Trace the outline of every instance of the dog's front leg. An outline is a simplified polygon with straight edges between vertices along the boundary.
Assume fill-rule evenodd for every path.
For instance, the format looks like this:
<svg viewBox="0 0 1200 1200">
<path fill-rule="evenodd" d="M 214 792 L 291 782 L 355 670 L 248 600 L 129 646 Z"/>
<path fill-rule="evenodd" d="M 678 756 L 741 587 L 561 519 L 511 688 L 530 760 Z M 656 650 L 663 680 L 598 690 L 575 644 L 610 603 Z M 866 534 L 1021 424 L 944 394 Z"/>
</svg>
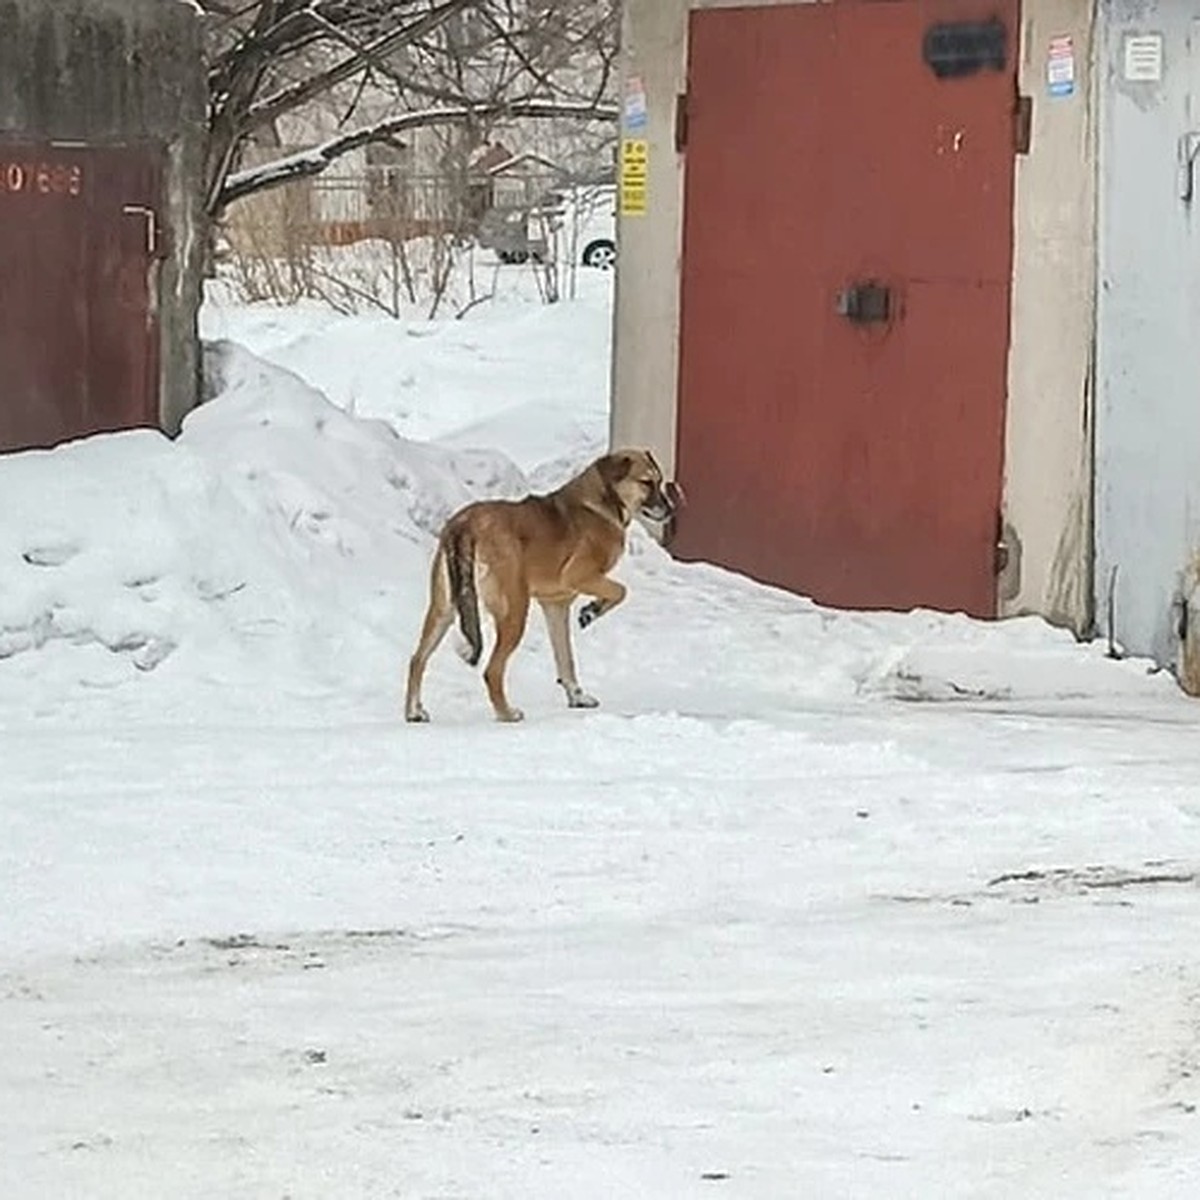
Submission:
<svg viewBox="0 0 1200 1200">
<path fill-rule="evenodd" d="M 622 602 L 626 597 L 627 589 L 621 584 L 605 576 L 599 576 L 579 588 L 582 593 L 596 598 L 580 608 L 578 619 L 581 628 L 586 628 L 597 619 Z"/>
<path fill-rule="evenodd" d="M 558 682 L 566 694 L 568 705 L 573 708 L 594 708 L 598 706 L 598 700 L 583 690 L 578 683 L 570 638 L 569 603 L 542 602 L 542 607 L 553 652 Z"/>
</svg>

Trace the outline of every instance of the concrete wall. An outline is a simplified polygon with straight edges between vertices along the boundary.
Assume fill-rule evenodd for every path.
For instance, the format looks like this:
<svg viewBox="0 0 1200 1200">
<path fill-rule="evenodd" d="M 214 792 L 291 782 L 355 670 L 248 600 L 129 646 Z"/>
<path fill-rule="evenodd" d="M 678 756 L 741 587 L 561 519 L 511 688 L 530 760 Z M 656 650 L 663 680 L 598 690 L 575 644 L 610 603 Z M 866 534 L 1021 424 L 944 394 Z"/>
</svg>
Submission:
<svg viewBox="0 0 1200 1200">
<path fill-rule="evenodd" d="M 199 361 L 196 318 L 200 297 L 203 240 L 200 202 L 206 101 L 199 26 L 195 10 L 178 0 L 0 0 L 0 136 L 8 134 L 32 140 L 69 140 L 93 143 L 151 142 L 163 145 L 167 156 L 165 221 L 170 235 L 170 255 L 162 264 L 158 289 L 162 344 L 161 408 L 164 428 L 173 433 L 198 398 Z"/>
<path fill-rule="evenodd" d="M 1016 238 L 1004 508 L 1011 551 L 1009 569 L 999 583 L 1002 613 L 1039 612 L 1081 631 L 1090 621 L 1090 428 L 1094 292 L 1094 86 L 1092 76 L 1093 0 L 1026 0 L 1021 43 L 1020 90 L 1035 99 L 1031 153 L 1017 161 Z M 614 443 L 648 444 L 665 464 L 674 462 L 684 159 L 674 151 L 674 97 L 685 88 L 687 15 L 691 8 L 746 6 L 743 0 L 625 0 L 624 74 L 640 76 L 647 97 L 649 156 L 647 215 L 620 220 L 622 266 L 617 278 L 611 434 Z M 1077 87 L 1072 97 L 1051 98 L 1046 88 L 1046 55 L 1050 37 L 1070 34 L 1074 39 Z"/>
<path fill-rule="evenodd" d="M 1017 158 L 1014 267 L 1004 501 L 1011 566 L 999 583 L 1002 614 L 1037 613 L 1082 632 L 1091 620 L 1091 441 L 1095 275 L 1095 83 L 1093 70 L 1095 26 L 1093 0 L 1024 0 L 1019 90 L 1034 100 L 1031 154 Z M 1047 90 L 1047 58 L 1050 38 L 1071 35 L 1075 51 L 1076 87 L 1073 96 L 1053 97 Z"/>
</svg>

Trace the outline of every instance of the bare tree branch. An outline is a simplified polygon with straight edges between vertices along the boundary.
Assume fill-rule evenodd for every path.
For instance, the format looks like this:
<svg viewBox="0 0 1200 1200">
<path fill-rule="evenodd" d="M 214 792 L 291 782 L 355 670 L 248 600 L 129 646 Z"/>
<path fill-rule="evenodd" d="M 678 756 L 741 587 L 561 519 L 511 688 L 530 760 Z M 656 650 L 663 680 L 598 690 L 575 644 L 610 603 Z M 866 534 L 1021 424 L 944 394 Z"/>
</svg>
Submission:
<svg viewBox="0 0 1200 1200">
<path fill-rule="evenodd" d="M 489 106 L 442 107 L 407 113 L 329 140 L 316 147 L 228 176 L 221 199 L 222 206 L 226 206 L 247 195 L 264 191 L 295 180 L 320 174 L 339 158 L 367 144 L 388 141 L 401 133 L 422 127 L 462 124 L 474 121 L 521 118 L 543 119 L 560 118 L 587 119 L 609 123 L 616 121 L 619 111 L 616 105 L 584 102 L 531 101 Z"/>
<path fill-rule="evenodd" d="M 453 131 L 442 160 L 464 173 L 471 149 L 483 142 L 494 124 L 530 119 L 551 129 L 554 120 L 610 129 L 616 112 L 606 100 L 617 50 L 618 0 L 197 0 L 207 19 L 209 51 L 209 132 L 205 210 L 216 219 L 232 201 L 293 178 L 312 176 L 357 147 L 393 139 L 402 131 L 440 126 Z M 339 110 L 340 116 L 316 121 L 328 132 L 365 114 L 368 120 L 311 150 L 263 166 L 239 170 L 247 143 L 285 118 Z"/>
<path fill-rule="evenodd" d="M 448 0 L 411 25 L 402 26 L 385 34 L 354 52 L 325 71 L 309 76 L 251 106 L 244 117 L 247 130 L 274 120 L 284 113 L 300 107 L 367 68 L 372 61 L 404 44 L 416 41 L 431 32 L 453 15 L 474 4 L 478 0 Z"/>
</svg>

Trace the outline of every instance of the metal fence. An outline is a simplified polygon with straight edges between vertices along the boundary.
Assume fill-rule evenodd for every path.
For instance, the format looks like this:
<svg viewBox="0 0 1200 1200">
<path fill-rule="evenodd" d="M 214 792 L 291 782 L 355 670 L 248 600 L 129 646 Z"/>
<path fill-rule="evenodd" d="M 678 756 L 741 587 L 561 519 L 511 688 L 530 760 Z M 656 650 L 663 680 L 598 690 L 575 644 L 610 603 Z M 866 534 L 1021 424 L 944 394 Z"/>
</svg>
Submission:
<svg viewBox="0 0 1200 1200">
<path fill-rule="evenodd" d="M 471 235 L 489 210 L 529 208 L 563 182 L 562 174 L 547 170 L 508 176 L 467 176 L 460 174 L 415 174 L 402 167 L 372 164 L 353 172 L 328 172 L 312 179 L 295 181 L 260 196 L 251 196 L 232 210 L 227 221 L 227 234 L 234 246 L 285 253 L 301 245 L 341 245 L 371 238 L 396 241 L 443 233 Z"/>
</svg>

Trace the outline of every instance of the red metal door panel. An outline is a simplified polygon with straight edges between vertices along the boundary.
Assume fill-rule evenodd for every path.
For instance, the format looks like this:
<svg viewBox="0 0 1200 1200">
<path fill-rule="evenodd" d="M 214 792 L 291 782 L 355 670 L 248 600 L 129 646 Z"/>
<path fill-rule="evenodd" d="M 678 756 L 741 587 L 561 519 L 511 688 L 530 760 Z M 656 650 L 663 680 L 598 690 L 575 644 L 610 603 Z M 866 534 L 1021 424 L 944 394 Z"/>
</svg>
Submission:
<svg viewBox="0 0 1200 1200">
<path fill-rule="evenodd" d="M 672 547 L 681 557 L 708 559 L 839 606 L 865 608 L 931 607 L 991 616 L 995 610 L 995 552 L 1002 472 L 1012 246 L 1013 136 L 1019 0 L 839 0 L 822 4 L 697 11 L 691 19 L 677 471 L 689 495 Z M 999 14 L 1008 29 L 1005 68 L 940 81 L 922 57 L 925 34 L 935 22 L 985 20 Z M 879 280 L 891 289 L 892 317 L 884 324 L 856 325 L 836 311 L 839 292 L 863 280 Z"/>
<path fill-rule="evenodd" d="M 48 445 L 96 432 L 158 423 L 157 324 L 153 291 L 161 191 L 160 155 L 151 148 L 36 145 L 0 142 L 0 451 Z"/>
</svg>

